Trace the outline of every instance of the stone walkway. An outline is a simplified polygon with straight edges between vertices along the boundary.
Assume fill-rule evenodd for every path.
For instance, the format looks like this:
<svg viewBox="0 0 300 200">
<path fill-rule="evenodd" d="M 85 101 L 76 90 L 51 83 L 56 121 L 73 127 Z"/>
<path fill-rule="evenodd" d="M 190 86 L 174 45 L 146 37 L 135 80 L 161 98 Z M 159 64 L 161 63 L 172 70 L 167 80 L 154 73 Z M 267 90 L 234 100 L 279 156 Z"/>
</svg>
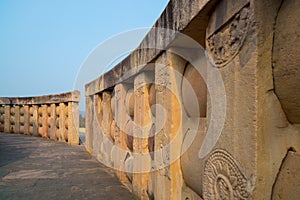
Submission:
<svg viewBox="0 0 300 200">
<path fill-rule="evenodd" d="M 118 180 L 109 169 L 103 166 L 88 154 L 84 150 L 83 146 L 76 146 L 72 147 L 63 143 L 51 141 L 43 138 L 29 136 L 16 134 L 8 134 L 0 133 L 0 200 L 21 199 L 39 200 L 54 199 L 54 200 L 61 199 L 79 200 L 88 199 L 101 199 L 128 200 L 135 199 L 132 195 Z"/>
</svg>

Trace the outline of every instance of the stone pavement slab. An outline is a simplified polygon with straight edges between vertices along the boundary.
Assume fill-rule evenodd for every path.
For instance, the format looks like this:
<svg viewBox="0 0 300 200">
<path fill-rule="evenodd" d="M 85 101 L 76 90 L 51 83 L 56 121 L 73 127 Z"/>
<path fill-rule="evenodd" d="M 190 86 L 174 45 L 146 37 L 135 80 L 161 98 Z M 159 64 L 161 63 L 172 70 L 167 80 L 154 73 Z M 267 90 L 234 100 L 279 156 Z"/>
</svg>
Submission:
<svg viewBox="0 0 300 200">
<path fill-rule="evenodd" d="M 8 134 L 0 133 L 0 199 L 7 200 L 28 199 L 32 200 L 63 199 L 81 199 L 99 199 L 130 200 L 135 198 L 118 180 L 110 170 L 98 162 L 85 151 L 83 146 L 69 146 L 64 143 L 51 141 L 44 138 L 35 137 L 17 134 Z"/>
</svg>

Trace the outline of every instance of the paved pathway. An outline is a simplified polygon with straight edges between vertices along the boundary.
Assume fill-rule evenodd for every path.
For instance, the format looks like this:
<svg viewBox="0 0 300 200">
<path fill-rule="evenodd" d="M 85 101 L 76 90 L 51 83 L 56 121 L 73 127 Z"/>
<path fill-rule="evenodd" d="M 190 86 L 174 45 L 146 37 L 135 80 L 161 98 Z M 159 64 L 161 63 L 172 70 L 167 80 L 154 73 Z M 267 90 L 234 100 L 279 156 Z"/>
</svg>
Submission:
<svg viewBox="0 0 300 200">
<path fill-rule="evenodd" d="M 135 199 L 132 195 L 117 179 L 109 169 L 103 166 L 83 150 L 83 146 L 78 146 L 72 147 L 63 143 L 51 141 L 43 138 L 29 136 L 16 134 L 6 134 L 0 133 L 0 200 L 20 199 L 41 200 L 54 199 L 52 200 L 63 199 L 77 200 L 90 199 L 100 199 L 127 200 Z"/>
</svg>

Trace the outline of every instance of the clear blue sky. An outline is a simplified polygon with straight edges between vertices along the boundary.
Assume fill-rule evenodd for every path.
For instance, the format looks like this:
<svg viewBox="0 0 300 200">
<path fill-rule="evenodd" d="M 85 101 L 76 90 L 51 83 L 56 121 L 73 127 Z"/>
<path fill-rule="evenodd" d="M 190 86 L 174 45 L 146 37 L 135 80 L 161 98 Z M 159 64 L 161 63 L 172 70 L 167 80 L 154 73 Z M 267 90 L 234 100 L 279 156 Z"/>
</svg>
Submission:
<svg viewBox="0 0 300 200">
<path fill-rule="evenodd" d="M 98 44 L 119 33 L 141 27 L 151 27 L 159 16 L 167 4 L 168 0 L 139 0 L 119 1 L 111 0 L 107 1 L 93 0 L 28 0 L 24 1 L 20 0 L 0 0 L 0 63 L 1 71 L 0 96 L 30 96 L 64 92 L 72 90 L 74 85 L 74 80 L 81 65 L 90 53 Z M 137 37 L 134 41 L 136 47 L 142 38 Z"/>
</svg>

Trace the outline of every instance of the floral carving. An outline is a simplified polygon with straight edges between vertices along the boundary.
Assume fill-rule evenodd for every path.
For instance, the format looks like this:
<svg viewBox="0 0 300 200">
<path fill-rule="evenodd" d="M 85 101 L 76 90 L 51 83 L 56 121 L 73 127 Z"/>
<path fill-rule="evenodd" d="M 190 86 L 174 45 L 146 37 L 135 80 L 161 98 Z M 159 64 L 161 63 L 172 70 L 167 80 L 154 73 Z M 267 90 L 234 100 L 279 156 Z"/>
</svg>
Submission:
<svg viewBox="0 0 300 200">
<path fill-rule="evenodd" d="M 204 172 L 203 187 L 203 195 L 204 199 L 240 200 L 250 199 L 250 195 L 247 189 L 247 180 L 238 167 L 236 163 L 230 154 L 224 150 L 220 149 L 216 149 L 210 156 L 205 166 Z"/>
</svg>

